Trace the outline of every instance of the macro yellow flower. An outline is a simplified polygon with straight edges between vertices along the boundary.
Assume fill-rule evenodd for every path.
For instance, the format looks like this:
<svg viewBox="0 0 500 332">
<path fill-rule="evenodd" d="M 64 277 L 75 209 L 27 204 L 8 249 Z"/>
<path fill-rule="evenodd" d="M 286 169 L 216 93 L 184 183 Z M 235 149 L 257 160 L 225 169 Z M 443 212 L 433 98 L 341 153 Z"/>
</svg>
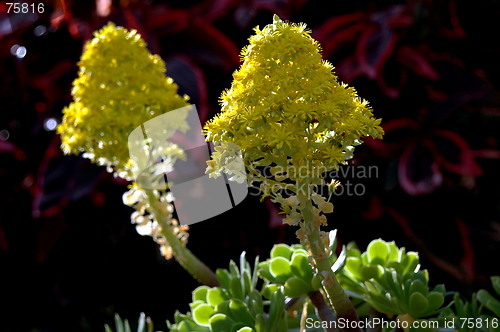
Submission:
<svg viewBox="0 0 500 332">
<path fill-rule="evenodd" d="M 249 38 L 250 44 L 241 51 L 243 63 L 233 75 L 234 79 L 230 89 L 223 92 L 221 98 L 221 113 L 205 125 L 206 138 L 223 148 L 225 143 L 233 143 L 240 147 L 245 160 L 249 181 L 261 181 L 272 186 L 290 189 L 283 181 L 287 178 L 309 184 L 323 184 L 323 173 L 336 169 L 352 157 L 354 146 L 362 144 L 362 137 L 370 136 L 376 138 L 382 138 L 381 119 L 375 119 L 367 102 L 359 97 L 354 89 L 339 81 L 332 71 L 332 65 L 322 59 L 319 43 L 312 38 L 305 25 L 284 22 L 275 15 L 273 23 L 261 29 L 255 27 L 255 35 Z M 227 155 L 220 149 L 213 154 L 210 171 L 217 173 L 217 168 L 227 163 Z M 271 176 L 264 176 L 257 168 L 262 166 L 270 166 L 281 169 Z M 327 204 L 320 204 L 328 213 L 333 209 Z M 273 190 L 265 190 L 264 196 L 273 195 Z"/>
<path fill-rule="evenodd" d="M 181 97 L 177 93 L 178 87 L 171 78 L 165 75 L 166 70 L 164 61 L 157 55 L 153 55 L 147 50 L 145 42 L 135 30 L 129 31 L 122 27 L 116 27 L 113 23 L 109 23 L 101 29 L 95 32 L 92 40 L 86 43 L 79 65 L 78 78 L 74 80 L 72 93 L 74 101 L 63 110 L 64 116 L 57 130 L 61 137 L 61 147 L 66 154 L 78 154 L 83 152 L 85 157 L 100 165 L 113 166 L 117 174 L 125 178 L 131 178 L 131 164 L 127 142 L 128 136 L 134 129 L 150 119 L 162 114 L 188 105 L 188 96 Z M 186 126 L 184 119 L 179 119 L 175 126 Z"/>
</svg>

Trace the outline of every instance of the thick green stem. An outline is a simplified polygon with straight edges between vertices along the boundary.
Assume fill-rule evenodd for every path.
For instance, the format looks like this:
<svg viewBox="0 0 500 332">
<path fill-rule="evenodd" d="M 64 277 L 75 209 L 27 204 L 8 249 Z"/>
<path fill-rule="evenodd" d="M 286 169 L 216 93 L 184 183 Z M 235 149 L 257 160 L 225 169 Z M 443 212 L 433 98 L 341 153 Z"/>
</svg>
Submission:
<svg viewBox="0 0 500 332">
<path fill-rule="evenodd" d="M 358 326 L 359 318 L 355 309 L 347 295 L 344 291 L 331 268 L 331 264 L 326 255 L 325 248 L 320 237 L 319 226 L 315 225 L 313 221 L 310 222 L 306 222 L 304 226 L 307 228 L 307 235 L 311 251 L 313 254 L 315 263 L 319 273 L 324 277 L 322 283 L 325 290 L 336 313 L 338 318 L 344 318 L 349 325 L 349 328 L 344 328 L 343 331 L 361 331 L 361 328 L 350 328 L 351 324 Z"/>
<path fill-rule="evenodd" d="M 324 298 L 319 290 L 314 292 L 309 295 L 311 301 L 316 308 L 316 312 L 321 321 L 326 322 L 326 328 L 324 328 L 325 332 L 340 332 L 341 330 L 331 323 L 338 321 L 336 317 L 329 305 L 326 303 Z"/>
<path fill-rule="evenodd" d="M 168 216 L 167 216 L 156 208 L 155 207 L 156 198 L 152 190 L 146 190 L 149 201 L 149 206 L 148 210 L 154 214 L 156 220 L 161 227 L 161 232 L 167 241 L 172 250 L 173 255 L 180 265 L 197 280 L 201 283 L 210 287 L 214 287 L 219 286 L 219 283 L 214 272 L 194 255 L 189 249 L 184 246 L 174 232 L 174 227 L 168 224 Z"/>
<path fill-rule="evenodd" d="M 327 256 L 323 242 L 320 236 L 320 226 L 315 223 L 312 211 L 312 203 L 309 192 L 309 183 L 305 182 L 298 182 L 299 193 L 298 196 L 302 210 L 304 220 L 302 227 L 309 243 L 309 248 L 312 253 L 315 264 L 319 274 L 323 276 L 322 284 L 332 306 L 336 313 L 338 318 L 343 318 L 346 322 L 348 326 L 342 331 L 357 332 L 363 331 L 358 327 L 359 318 L 355 309 L 347 295 L 340 284 L 331 268 L 331 264 Z"/>
</svg>

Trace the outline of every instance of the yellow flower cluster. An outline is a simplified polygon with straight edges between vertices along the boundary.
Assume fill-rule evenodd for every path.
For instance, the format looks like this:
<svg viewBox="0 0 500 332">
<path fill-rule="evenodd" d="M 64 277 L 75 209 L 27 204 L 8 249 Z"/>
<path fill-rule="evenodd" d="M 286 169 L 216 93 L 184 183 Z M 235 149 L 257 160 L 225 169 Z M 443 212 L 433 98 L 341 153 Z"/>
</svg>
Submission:
<svg viewBox="0 0 500 332">
<path fill-rule="evenodd" d="M 110 171 L 116 171 L 115 175 L 131 180 L 139 165 L 140 159 L 148 160 L 150 156 L 155 163 L 158 156 L 169 155 L 165 162 L 170 162 L 174 159 L 183 157 L 183 150 L 167 140 L 177 129 L 185 131 L 189 128 L 186 119 L 187 112 L 174 112 L 175 119 L 166 123 L 164 119 L 156 120 L 156 125 L 161 127 L 165 141 L 150 147 L 152 138 L 129 141 L 129 134 L 149 120 L 167 112 L 187 106 L 188 96 L 181 97 L 177 93 L 178 87 L 171 78 L 165 76 L 165 64 L 159 56 L 150 54 L 144 41 L 135 30 L 128 31 L 122 27 L 116 27 L 113 23 L 109 23 L 100 30 L 94 33 L 94 38 L 85 45 L 79 66 L 78 78 L 74 80 L 72 94 L 75 101 L 63 110 L 64 117 L 57 130 L 61 137 L 61 147 L 66 154 L 77 154 L 84 152 L 83 156 L 100 165 L 106 165 Z M 184 246 L 188 240 L 187 226 L 180 226 L 177 220 L 172 218 L 173 207 L 171 203 L 173 199 L 171 192 L 154 190 L 151 197 L 134 182 L 131 190 L 124 194 L 123 199 L 124 203 L 137 209 L 130 217 L 140 235 L 150 235 L 160 246 L 162 254 L 168 259 L 172 257 L 172 249 L 163 234 L 158 219 L 166 219 L 167 223 L 163 226 L 168 227 L 180 240 Z M 140 153 L 130 159 L 129 144 L 135 144 L 133 148 Z"/>
<path fill-rule="evenodd" d="M 207 172 L 216 177 L 235 156 L 223 148 L 230 143 L 240 147 L 243 153 L 249 182 L 260 180 L 263 197 L 270 196 L 281 205 L 286 217 L 283 222 L 297 225 L 307 212 L 317 225 L 326 225 L 326 217 L 322 214 L 333 212 L 333 205 L 314 192 L 315 185 L 324 184 L 324 173 L 336 169 L 352 157 L 354 146 L 361 144 L 363 136 L 382 137 L 381 119 L 375 119 L 367 102 L 359 97 L 354 89 L 340 82 L 332 71 L 332 65 L 322 59 L 319 45 L 303 24 L 285 23 L 275 15 L 273 24 L 268 25 L 262 30 L 255 28 L 256 34 L 249 39 L 250 45 L 242 50 L 243 65 L 233 74 L 232 87 L 221 95 L 222 112 L 204 126 L 208 141 L 212 141 L 219 145 L 208 164 Z M 306 200 L 311 200 L 318 206 L 304 210 Z M 280 193 L 282 189 L 292 191 L 285 200 Z M 236 178 L 245 175 L 234 171 Z"/>
<path fill-rule="evenodd" d="M 63 110 L 64 117 L 57 130 L 61 134 L 62 148 L 66 154 L 84 152 L 84 156 L 101 165 L 113 166 L 120 176 L 130 179 L 132 166 L 127 147 L 128 136 L 134 129 L 150 119 L 169 111 L 187 106 L 188 96 L 181 97 L 177 93 L 178 87 L 171 78 L 165 76 L 165 64 L 159 56 L 150 54 L 144 41 L 135 30 L 128 31 L 121 27 L 116 27 L 113 23 L 109 23 L 100 30 L 94 33 L 94 38 L 86 44 L 79 65 L 78 77 L 73 83 L 72 95 L 75 101 Z"/>
<path fill-rule="evenodd" d="M 274 22 L 263 29 L 255 28 L 256 34 L 249 39 L 250 45 L 242 50 L 243 65 L 233 75 L 232 87 L 221 95 L 222 112 L 205 126 L 208 141 L 234 143 L 242 149 L 251 180 L 264 181 L 255 169 L 259 166 L 273 166 L 275 181 L 280 182 L 287 178 L 295 181 L 299 178 L 308 178 L 308 183 L 321 184 L 323 172 L 335 169 L 352 157 L 353 147 L 362 143 L 361 136 L 380 138 L 384 132 L 379 125 L 381 119 L 375 119 L 367 102 L 359 98 L 354 89 L 340 82 L 332 72 L 332 65 L 322 59 L 318 43 L 310 35 L 305 25 L 285 23 L 275 15 Z M 215 165 L 225 163 L 216 152 L 213 157 Z"/>
</svg>

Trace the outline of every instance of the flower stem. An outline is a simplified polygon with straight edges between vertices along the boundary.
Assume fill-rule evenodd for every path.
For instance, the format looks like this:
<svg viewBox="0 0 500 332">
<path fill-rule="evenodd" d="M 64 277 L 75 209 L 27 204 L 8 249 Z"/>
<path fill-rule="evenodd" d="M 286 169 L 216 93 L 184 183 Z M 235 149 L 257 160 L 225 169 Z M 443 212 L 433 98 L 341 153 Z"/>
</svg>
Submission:
<svg viewBox="0 0 500 332">
<path fill-rule="evenodd" d="M 324 298 L 319 290 L 310 294 L 309 297 L 311 301 L 316 308 L 316 312 L 321 321 L 326 322 L 326 328 L 324 328 L 325 332 L 340 332 L 341 330 L 333 326 L 332 322 L 336 321 L 336 317 L 330 306 L 326 303 Z"/>
<path fill-rule="evenodd" d="M 324 277 L 322 283 L 325 290 L 336 313 L 338 318 L 344 318 L 346 322 L 349 322 L 349 326 L 343 329 L 343 331 L 356 332 L 362 331 L 360 328 L 351 328 L 350 325 L 353 321 L 359 322 L 359 318 L 355 309 L 348 297 L 341 286 L 334 273 L 331 269 L 331 265 L 326 254 L 324 246 L 319 234 L 319 226 L 315 225 L 313 221 L 309 222 L 306 221 L 304 227 L 307 227 L 307 235 L 309 242 L 311 251 L 313 254 L 315 263 L 319 273 Z"/>
<path fill-rule="evenodd" d="M 297 181 L 299 202 L 302 209 L 303 222 L 301 226 L 305 232 L 304 232 L 307 239 L 309 248 L 313 255 L 314 261 L 319 274 L 323 276 L 322 285 L 338 318 L 342 318 L 350 324 L 342 330 L 345 332 L 359 332 L 363 331 L 359 327 L 355 328 L 351 327 L 351 324 L 358 326 L 360 324 L 350 323 L 354 321 L 359 322 L 359 318 L 355 309 L 336 277 L 331 268 L 331 264 L 327 256 L 323 242 L 320 236 L 320 225 L 315 223 L 314 216 L 312 212 L 312 203 L 309 192 L 309 183 L 306 181 Z"/>
<path fill-rule="evenodd" d="M 167 241 L 172 250 L 173 255 L 180 265 L 197 280 L 201 283 L 210 287 L 214 287 L 219 286 L 219 283 L 214 272 L 194 255 L 189 249 L 184 246 L 174 232 L 174 227 L 168 224 L 168 216 L 167 216 L 156 208 L 154 203 L 157 199 L 152 190 L 145 190 L 148 196 L 149 202 L 149 206 L 148 210 L 154 214 L 156 220 L 161 227 L 161 232 Z"/>
</svg>

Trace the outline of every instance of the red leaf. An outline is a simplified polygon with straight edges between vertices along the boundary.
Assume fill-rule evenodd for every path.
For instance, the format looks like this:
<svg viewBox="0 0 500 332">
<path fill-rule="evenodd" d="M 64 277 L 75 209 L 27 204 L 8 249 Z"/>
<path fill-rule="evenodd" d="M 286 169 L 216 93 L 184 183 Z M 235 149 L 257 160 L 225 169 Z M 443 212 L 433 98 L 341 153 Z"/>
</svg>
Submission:
<svg viewBox="0 0 500 332">
<path fill-rule="evenodd" d="M 421 76 L 426 77 L 432 80 L 436 80 L 439 79 L 439 75 L 429 62 L 428 60 L 411 48 L 406 46 L 401 46 L 396 52 L 396 59 L 405 65 L 411 70 L 417 74 Z"/>
<path fill-rule="evenodd" d="M 462 175 L 477 176 L 482 175 L 482 170 L 475 161 L 473 151 L 462 137 L 456 133 L 448 130 L 439 130 L 435 135 L 433 139 L 433 154 L 441 166 L 454 173 Z"/>
<path fill-rule="evenodd" d="M 157 6 L 154 15 L 150 15 L 145 23 L 148 30 L 152 30 L 156 29 L 167 30 L 170 34 L 175 34 L 180 32 L 187 28 L 190 20 L 190 14 L 186 10 L 180 9 L 169 9 L 171 8 Z"/>
<path fill-rule="evenodd" d="M 356 79 L 363 76 L 363 72 L 356 59 L 353 55 L 352 55 L 343 59 L 338 65 L 336 69 L 337 74 L 344 82 L 348 83 L 352 83 Z"/>
<path fill-rule="evenodd" d="M 426 83 L 427 84 L 424 84 L 425 89 L 430 99 L 435 102 L 442 102 L 446 101 L 449 97 L 444 91 L 436 89 L 436 88 L 431 85 Z"/>
<path fill-rule="evenodd" d="M 369 23 L 363 22 L 346 27 L 342 29 L 336 33 L 330 38 L 325 40 L 326 41 L 321 42 L 323 50 L 323 57 L 328 58 L 333 52 L 349 43 L 353 43 L 357 39 L 357 35 L 370 27 Z M 322 39 L 316 38 L 320 41 Z"/>
<path fill-rule="evenodd" d="M 474 249 L 470 238 L 470 234 L 469 229 L 465 223 L 461 219 L 457 218 L 455 221 L 457 225 L 461 238 L 462 248 L 464 252 L 461 261 L 461 265 L 465 272 L 465 281 L 469 283 L 474 280 L 475 274 L 475 258 Z"/>
<path fill-rule="evenodd" d="M 226 72 L 231 72 L 240 65 L 239 50 L 232 40 L 230 39 L 220 31 L 207 22 L 198 18 L 194 18 L 192 24 L 183 32 L 186 34 L 184 38 L 186 42 L 182 46 L 186 48 L 182 50 L 192 58 L 213 66 L 221 66 Z"/>
<path fill-rule="evenodd" d="M 206 0 L 190 7 L 190 11 L 199 17 L 206 21 L 211 22 L 221 19 L 232 17 L 232 24 L 243 30 L 248 29 L 257 16 L 261 11 L 265 11 L 276 14 L 283 19 L 288 19 L 290 16 L 290 11 L 298 10 L 306 0 L 295 0 L 295 3 L 290 3 L 293 1 L 273 0 Z M 283 2 L 288 2 L 285 6 Z"/>
<path fill-rule="evenodd" d="M 432 153 L 428 147 L 423 145 L 410 145 L 404 150 L 399 162 L 398 169 L 398 176 L 400 184 L 403 190 L 413 196 L 429 194 L 442 185 L 443 178 L 437 163 L 434 159 Z"/>
<path fill-rule="evenodd" d="M 408 118 L 398 118 L 385 123 L 382 125 L 385 132 L 393 131 L 402 128 L 406 128 L 413 131 L 418 131 L 420 130 L 420 126 L 414 121 Z"/>
<path fill-rule="evenodd" d="M 42 213 L 41 208 L 42 198 L 44 194 L 44 177 L 51 159 L 61 154 L 59 147 L 60 139 L 59 135 L 55 135 L 45 153 L 45 155 L 38 169 L 37 179 L 35 185 L 31 187 L 32 195 L 33 195 L 32 212 L 34 218 L 40 218 Z M 49 208 L 48 215 L 52 215 L 56 214 L 60 210 L 56 209 L 51 211 Z M 43 211 L 46 213 L 48 211 Z"/>
<path fill-rule="evenodd" d="M 378 76 L 385 62 L 393 52 L 397 39 L 397 37 L 389 27 L 385 26 L 378 28 L 374 26 L 363 32 L 357 45 L 356 50 L 356 56 L 361 67 L 368 77 L 373 80 Z"/>
<path fill-rule="evenodd" d="M 370 26 L 368 19 L 368 14 L 361 12 L 334 17 L 325 22 L 322 26 L 313 32 L 313 37 L 319 41 L 322 45 L 324 57 L 328 58 L 332 52 L 348 42 L 354 43 L 356 40 L 356 35 Z"/>
<path fill-rule="evenodd" d="M 20 161 L 25 160 L 26 156 L 23 151 L 14 144 L 12 142 L 0 140 L 0 153 L 8 153 L 13 154 L 13 155 L 15 159 Z"/>
<path fill-rule="evenodd" d="M 30 188 L 33 196 L 32 209 L 33 218 L 46 218 L 51 217 L 59 213 L 62 207 L 66 206 L 71 201 L 76 201 L 89 194 L 93 189 L 104 173 L 104 169 L 91 164 L 89 160 L 74 156 L 63 156 L 59 148 L 60 140 L 59 135 L 55 135 L 46 151 L 45 155 L 38 169 L 35 185 Z"/>
<path fill-rule="evenodd" d="M 426 244 L 413 230 L 408 219 L 397 211 L 390 207 L 385 207 L 385 209 L 390 216 L 399 224 L 404 233 L 407 237 L 409 239 L 417 245 L 419 249 L 419 253 L 423 254 L 428 260 L 441 269 L 447 273 L 453 276 L 458 280 L 463 280 L 463 273 L 455 266 L 451 264 L 445 260 L 435 255 L 428 249 Z"/>
<path fill-rule="evenodd" d="M 320 28 L 315 30 L 314 35 L 313 33 L 314 38 L 321 42 L 328 40 L 341 30 L 349 26 L 361 21 L 368 21 L 368 14 L 364 12 L 357 12 L 355 13 L 333 17 L 325 22 Z"/>
<path fill-rule="evenodd" d="M 383 209 L 383 204 L 381 200 L 378 196 L 374 195 L 373 194 L 370 198 L 370 202 L 368 208 L 368 210 L 362 211 L 362 215 L 364 219 L 369 220 L 371 221 L 376 220 L 382 217 Z"/>
<path fill-rule="evenodd" d="M 179 93 L 185 93 L 190 96 L 190 103 L 194 103 L 196 105 L 201 123 L 205 123 L 208 119 L 209 115 L 208 102 L 207 100 L 208 96 L 205 77 L 203 71 L 192 61 L 188 57 L 181 55 L 177 55 L 166 59 L 167 67 L 167 75 L 173 78 L 175 82 L 179 85 Z"/>
<path fill-rule="evenodd" d="M 297 12 L 300 11 L 303 6 L 308 0 L 289 0 L 290 6 L 291 7 L 293 11 Z"/>
<path fill-rule="evenodd" d="M 137 32 L 141 35 L 143 39 L 147 40 L 148 35 L 146 30 L 142 24 L 136 16 L 134 12 L 130 7 L 130 6 L 129 2 L 122 2 L 126 4 L 122 6 L 123 8 L 123 16 L 125 17 L 126 21 L 126 28 L 130 30 L 133 29 L 137 30 Z"/>
<path fill-rule="evenodd" d="M 242 2 L 239 0 L 216 0 L 218 1 L 210 0 L 205 0 L 196 5 L 192 7 L 192 11 L 206 20 L 212 22 L 222 17 L 227 16 L 232 9 L 238 6 Z"/>
<path fill-rule="evenodd" d="M 382 92 L 389 97 L 394 99 L 398 98 L 403 87 L 405 86 L 408 79 L 408 74 L 406 69 L 399 66 L 395 66 L 391 69 L 387 68 L 387 66 L 381 74 L 377 76 L 377 83 Z M 390 76 L 392 73 L 392 77 Z"/>
<path fill-rule="evenodd" d="M 460 24 L 458 17 L 456 5 L 456 1 L 450 1 L 449 3 L 449 7 L 451 18 L 451 22 L 455 33 L 458 38 L 464 38 L 466 37 L 466 33 L 465 31 Z"/>
<path fill-rule="evenodd" d="M 389 26 L 394 29 L 405 29 L 409 27 L 414 23 L 414 19 L 412 16 L 404 14 L 400 14 L 400 15 L 393 17 L 389 20 Z"/>
<path fill-rule="evenodd" d="M 477 158 L 499 159 L 500 159 L 500 151 L 495 149 L 482 149 L 480 150 L 474 150 L 473 153 L 474 157 Z"/>
<path fill-rule="evenodd" d="M 366 138 L 364 140 L 365 143 L 374 149 L 384 152 L 392 152 L 410 144 L 415 138 L 417 133 L 421 130 L 419 124 L 408 118 L 398 118 L 382 124 L 385 134 L 383 140 Z"/>
<path fill-rule="evenodd" d="M 76 64 L 74 61 L 66 60 L 62 60 L 52 67 L 45 73 L 42 75 L 31 78 L 30 83 L 33 87 L 39 90 L 43 93 L 44 98 L 49 106 L 47 107 L 49 108 L 56 104 L 60 101 L 61 97 L 61 89 L 56 86 L 64 76 L 70 72 L 76 70 Z"/>
</svg>

